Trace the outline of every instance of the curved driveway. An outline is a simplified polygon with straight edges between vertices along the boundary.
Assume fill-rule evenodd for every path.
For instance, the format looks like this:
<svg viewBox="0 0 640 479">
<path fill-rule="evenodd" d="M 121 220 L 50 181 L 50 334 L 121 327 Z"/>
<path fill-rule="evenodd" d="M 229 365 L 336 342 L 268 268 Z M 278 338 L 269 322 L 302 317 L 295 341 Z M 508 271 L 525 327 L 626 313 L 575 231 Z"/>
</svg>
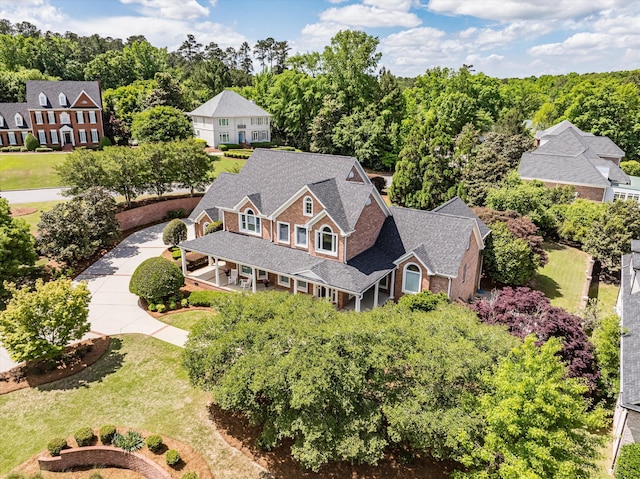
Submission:
<svg viewBox="0 0 640 479">
<path fill-rule="evenodd" d="M 131 275 L 137 266 L 145 259 L 160 255 L 166 247 L 161 240 L 164 223 L 143 229 L 132 234 L 120 243 L 112 250 L 93 264 L 77 277 L 76 281 L 86 281 L 92 294 L 89 310 L 89 320 L 91 324 L 91 331 L 87 337 L 128 333 L 139 333 L 155 337 L 161 340 L 183 347 L 189 332 L 168 325 L 153 318 L 138 306 L 138 297 L 130 293 L 128 288 Z M 9 359 L 7 351 L 0 347 L 0 372 L 8 370 L 16 364 Z M 190 235 L 194 234 L 191 226 Z"/>
</svg>

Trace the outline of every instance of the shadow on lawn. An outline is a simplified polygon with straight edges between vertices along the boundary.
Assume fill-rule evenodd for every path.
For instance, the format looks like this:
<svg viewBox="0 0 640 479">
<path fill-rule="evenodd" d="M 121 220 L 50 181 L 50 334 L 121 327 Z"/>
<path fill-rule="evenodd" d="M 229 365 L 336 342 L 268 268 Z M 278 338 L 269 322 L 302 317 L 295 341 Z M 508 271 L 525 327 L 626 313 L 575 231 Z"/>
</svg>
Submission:
<svg viewBox="0 0 640 479">
<path fill-rule="evenodd" d="M 543 292 L 547 298 L 552 299 L 563 297 L 560 287 L 559 283 L 552 278 L 543 274 L 537 273 L 532 281 L 531 288 L 539 290 Z"/>
<path fill-rule="evenodd" d="M 83 370 L 76 375 L 37 387 L 37 389 L 45 391 L 56 390 L 67 390 L 85 387 L 94 382 L 100 382 L 107 376 L 116 372 L 122 365 L 126 353 L 121 353 L 122 344 L 122 339 L 111 337 L 109 350 L 99 361 Z"/>
</svg>

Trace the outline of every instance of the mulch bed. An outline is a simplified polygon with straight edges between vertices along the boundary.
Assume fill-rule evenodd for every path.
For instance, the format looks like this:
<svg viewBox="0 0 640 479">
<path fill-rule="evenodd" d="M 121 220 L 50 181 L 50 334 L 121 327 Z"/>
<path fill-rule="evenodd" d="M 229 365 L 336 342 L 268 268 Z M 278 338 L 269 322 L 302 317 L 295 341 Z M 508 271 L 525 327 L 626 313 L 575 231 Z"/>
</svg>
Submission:
<svg viewBox="0 0 640 479">
<path fill-rule="evenodd" d="M 395 455 L 389 454 L 379 461 L 378 466 L 360 465 L 352 465 L 344 462 L 327 464 L 317 473 L 305 470 L 291 457 L 290 450 L 291 442 L 271 451 L 263 451 L 256 446 L 260 431 L 260 426 L 252 426 L 244 416 L 225 411 L 211 403 L 209 410 L 211 419 L 215 424 L 217 430 L 228 444 L 235 448 L 267 470 L 276 478 L 321 479 L 337 479 L 341 478 L 360 479 L 443 479 L 448 478 L 452 471 L 462 467 L 451 461 L 437 461 L 431 458 L 416 457 L 410 465 L 401 464 L 399 460 Z"/>
<path fill-rule="evenodd" d="M 16 217 L 28 215 L 34 213 L 38 211 L 38 208 L 28 207 L 11 207 L 11 212 L 10 216 L 12 217 Z"/>
<path fill-rule="evenodd" d="M 31 361 L 21 364 L 6 372 L 0 374 L 0 395 L 24 388 L 35 387 L 74 375 L 95 363 L 107 352 L 110 342 L 109 335 L 97 338 L 86 340 L 67 347 L 60 360 L 49 360 Z"/>
</svg>

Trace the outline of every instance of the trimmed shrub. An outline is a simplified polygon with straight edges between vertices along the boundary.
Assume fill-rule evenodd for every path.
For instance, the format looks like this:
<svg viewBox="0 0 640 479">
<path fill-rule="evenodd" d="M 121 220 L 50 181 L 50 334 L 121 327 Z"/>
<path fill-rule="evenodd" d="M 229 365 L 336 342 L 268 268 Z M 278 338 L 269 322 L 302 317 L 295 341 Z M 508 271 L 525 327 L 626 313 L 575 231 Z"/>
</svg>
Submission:
<svg viewBox="0 0 640 479">
<path fill-rule="evenodd" d="M 386 187 L 386 182 L 384 177 L 378 176 L 374 176 L 370 178 L 370 180 L 379 193 L 382 193 L 383 191 Z"/>
<path fill-rule="evenodd" d="M 252 148 L 273 148 L 277 146 L 275 143 L 266 141 L 262 141 L 264 142 L 252 142 L 251 145 Z"/>
<path fill-rule="evenodd" d="M 215 221 L 210 223 L 209 223 L 205 229 L 204 232 L 205 235 L 208 234 L 222 230 L 223 225 L 223 221 Z"/>
<path fill-rule="evenodd" d="M 193 471 L 189 471 L 181 476 L 181 479 L 198 479 L 198 477 L 197 473 Z"/>
<path fill-rule="evenodd" d="M 53 150 L 52 148 L 46 147 L 39 147 L 34 150 L 37 152 L 52 152 Z"/>
<path fill-rule="evenodd" d="M 175 246 L 181 242 L 187 240 L 187 226 L 182 220 L 178 219 L 173 219 L 166 225 L 163 231 L 163 244 L 170 246 Z"/>
<path fill-rule="evenodd" d="M 161 314 L 165 313 L 167 309 L 165 305 L 162 303 L 158 303 L 156 307 L 157 312 Z"/>
<path fill-rule="evenodd" d="M 227 151 L 233 149 L 239 149 L 243 148 L 241 145 L 233 143 L 222 143 L 218 145 L 218 149 L 222 151 Z"/>
<path fill-rule="evenodd" d="M 144 438 L 138 432 L 134 431 L 128 431 L 127 433 L 123 434 L 116 433 L 113 439 L 112 444 L 128 452 L 134 452 L 140 449 L 144 446 Z"/>
<path fill-rule="evenodd" d="M 166 452 L 165 456 L 165 460 L 168 466 L 173 466 L 179 463 L 181 459 L 180 454 L 177 450 L 173 449 L 171 449 Z"/>
<path fill-rule="evenodd" d="M 156 305 L 153 303 L 149 303 L 147 308 L 149 312 L 150 311 L 155 312 L 157 309 Z"/>
<path fill-rule="evenodd" d="M 173 259 L 176 260 L 180 259 L 182 255 L 181 250 L 179 249 L 177 249 L 171 252 L 171 254 Z"/>
<path fill-rule="evenodd" d="M 146 444 L 148 448 L 151 452 L 157 453 L 162 450 L 163 445 L 163 441 L 161 436 L 157 434 L 156 434 L 149 436 L 146 440 Z"/>
<path fill-rule="evenodd" d="M 61 451 L 62 450 L 68 447 L 67 442 L 65 438 L 55 438 L 48 443 L 47 448 L 51 456 L 59 456 Z"/>
<path fill-rule="evenodd" d="M 296 148 L 292 146 L 282 146 L 274 148 L 277 150 L 286 151 L 296 151 Z"/>
<path fill-rule="evenodd" d="M 189 300 L 186 298 L 185 298 L 181 300 L 180 303 L 183 308 L 185 308 L 189 306 Z"/>
<path fill-rule="evenodd" d="M 169 310 L 174 310 L 178 308 L 177 303 L 174 299 L 174 301 L 170 301 L 168 307 Z"/>
<path fill-rule="evenodd" d="M 102 150 L 105 147 L 112 146 L 112 142 L 111 141 L 108 137 L 104 136 L 100 141 L 98 147 L 98 149 Z"/>
<path fill-rule="evenodd" d="M 185 217 L 186 215 L 185 209 L 181 208 L 173 210 L 169 210 L 165 216 L 166 219 L 177 219 Z"/>
<path fill-rule="evenodd" d="M 229 158 L 244 159 L 248 159 L 252 154 L 253 153 L 245 152 L 226 152 L 224 156 Z"/>
<path fill-rule="evenodd" d="M 149 303 L 160 303 L 163 299 L 176 293 L 184 283 L 184 277 L 182 271 L 171 261 L 165 258 L 159 257 L 154 257 L 146 260 L 139 265 L 134 272 L 131 278 L 129 286 L 130 292 L 145 299 Z"/>
<path fill-rule="evenodd" d="M 117 431 L 115 425 L 102 425 L 99 430 L 99 438 L 102 444 L 111 444 L 115 435 Z"/>
<path fill-rule="evenodd" d="M 416 294 L 406 294 L 401 297 L 398 302 L 399 306 L 409 309 L 411 311 L 418 311 L 427 312 L 435 310 L 440 306 L 448 303 L 449 299 L 445 293 L 439 293 L 435 294 L 430 291 L 426 290 Z"/>
<path fill-rule="evenodd" d="M 634 443 L 632 444 L 628 444 L 622 447 L 616 463 L 614 475 L 616 479 L 635 479 L 640 478 L 640 443 Z"/>
<path fill-rule="evenodd" d="M 25 147 L 28 151 L 35 151 L 39 146 L 40 148 L 40 144 L 38 140 L 32 133 L 28 133 L 25 139 L 24 145 Z"/>
<path fill-rule="evenodd" d="M 84 427 L 75 431 L 74 438 L 76 442 L 79 447 L 83 447 L 91 445 L 95 437 L 94 433 L 92 428 L 88 427 Z"/>
<path fill-rule="evenodd" d="M 228 294 L 223 292 L 215 291 L 193 291 L 189 296 L 188 301 L 190 305 L 195 306 L 204 306 L 209 307 L 218 299 Z"/>
<path fill-rule="evenodd" d="M 193 142 L 198 146 L 202 148 L 204 148 L 208 145 L 207 144 L 206 140 L 195 138 L 197 139 L 193 139 Z"/>
</svg>

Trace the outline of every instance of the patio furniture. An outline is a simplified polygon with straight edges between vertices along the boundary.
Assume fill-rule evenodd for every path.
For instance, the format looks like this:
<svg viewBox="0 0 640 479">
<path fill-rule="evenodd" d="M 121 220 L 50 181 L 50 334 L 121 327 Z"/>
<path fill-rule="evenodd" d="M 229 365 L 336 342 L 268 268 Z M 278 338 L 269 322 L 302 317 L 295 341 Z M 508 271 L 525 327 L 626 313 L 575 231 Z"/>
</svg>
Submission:
<svg viewBox="0 0 640 479">
<path fill-rule="evenodd" d="M 252 278 L 248 278 L 246 279 L 242 279 L 240 285 L 242 288 L 243 289 L 248 289 L 252 287 Z"/>
<path fill-rule="evenodd" d="M 228 278 L 227 284 L 229 285 L 232 284 L 237 285 L 238 277 L 238 270 L 236 269 L 232 269 Z"/>
</svg>

